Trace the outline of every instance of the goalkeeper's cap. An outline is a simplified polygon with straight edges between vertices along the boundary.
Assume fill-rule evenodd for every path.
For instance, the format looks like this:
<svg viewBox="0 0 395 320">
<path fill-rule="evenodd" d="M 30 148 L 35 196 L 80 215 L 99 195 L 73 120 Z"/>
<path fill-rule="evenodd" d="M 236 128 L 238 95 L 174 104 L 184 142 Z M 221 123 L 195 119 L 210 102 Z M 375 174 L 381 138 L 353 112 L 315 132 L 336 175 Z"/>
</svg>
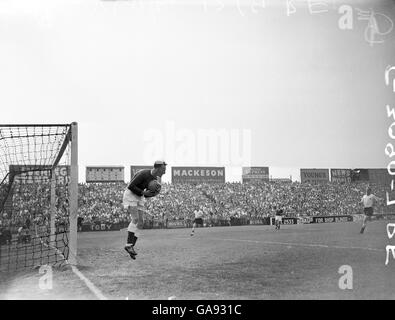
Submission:
<svg viewBox="0 0 395 320">
<path fill-rule="evenodd" d="M 156 162 L 155 160 L 154 166 L 167 165 L 167 163 L 166 162 L 161 160 L 157 160 Z"/>
</svg>

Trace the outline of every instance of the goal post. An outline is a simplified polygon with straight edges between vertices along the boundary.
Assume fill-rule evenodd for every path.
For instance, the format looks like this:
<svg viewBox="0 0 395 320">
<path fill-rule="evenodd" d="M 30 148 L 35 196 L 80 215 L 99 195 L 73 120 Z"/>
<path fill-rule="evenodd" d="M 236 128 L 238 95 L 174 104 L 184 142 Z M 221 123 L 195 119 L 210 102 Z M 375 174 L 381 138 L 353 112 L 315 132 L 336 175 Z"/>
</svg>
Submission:
<svg viewBox="0 0 395 320">
<path fill-rule="evenodd" d="M 78 124 L 74 122 L 70 124 L 22 124 L 0 125 L 0 271 L 13 271 L 41 265 L 53 265 L 65 263 L 77 264 L 77 223 L 78 201 Z"/>
<path fill-rule="evenodd" d="M 77 235 L 78 203 L 78 126 L 76 122 L 71 123 L 70 141 L 71 139 L 71 155 L 70 174 L 70 178 L 69 189 L 70 197 L 69 232 L 69 248 L 70 252 L 69 257 L 69 263 L 73 265 L 77 265 Z"/>
</svg>

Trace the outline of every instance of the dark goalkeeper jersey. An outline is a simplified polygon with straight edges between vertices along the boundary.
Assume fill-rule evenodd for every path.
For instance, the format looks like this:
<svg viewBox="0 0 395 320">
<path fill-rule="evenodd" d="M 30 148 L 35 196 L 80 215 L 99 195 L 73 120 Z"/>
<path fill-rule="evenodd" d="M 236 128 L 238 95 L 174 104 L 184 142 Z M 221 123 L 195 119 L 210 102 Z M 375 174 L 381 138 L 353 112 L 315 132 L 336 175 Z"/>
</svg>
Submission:
<svg viewBox="0 0 395 320">
<path fill-rule="evenodd" d="M 147 189 L 148 185 L 152 180 L 156 180 L 156 176 L 155 178 L 151 173 L 151 169 L 144 169 L 139 171 L 133 176 L 133 177 L 127 188 L 135 194 L 139 196 L 143 196 L 142 195 L 143 190 Z"/>
<path fill-rule="evenodd" d="M 276 211 L 276 216 L 283 216 L 283 210 L 281 209 Z"/>
</svg>

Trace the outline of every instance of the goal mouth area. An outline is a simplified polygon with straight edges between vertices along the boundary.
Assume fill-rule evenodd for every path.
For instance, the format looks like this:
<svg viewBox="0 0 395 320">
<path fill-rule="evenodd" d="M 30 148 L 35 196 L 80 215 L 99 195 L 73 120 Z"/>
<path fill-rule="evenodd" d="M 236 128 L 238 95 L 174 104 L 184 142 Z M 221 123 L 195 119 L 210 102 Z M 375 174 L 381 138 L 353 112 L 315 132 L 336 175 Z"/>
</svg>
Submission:
<svg viewBox="0 0 395 320">
<path fill-rule="evenodd" d="M 77 147 L 78 133 L 77 122 L 66 124 L 0 124 L 0 272 L 3 268 L 8 271 L 34 267 L 37 263 L 54 265 L 68 260 L 70 249 L 76 257 L 76 222 L 78 206 L 78 151 Z"/>
<path fill-rule="evenodd" d="M 0 243 L 0 272 L 10 275 L 29 269 L 34 269 L 46 265 L 50 265 L 54 267 L 59 267 L 67 264 L 68 254 L 69 256 L 68 237 L 68 230 L 59 231 L 52 235 L 38 234 L 33 232 L 28 235 L 13 235 L 11 240 L 6 242 Z"/>
</svg>

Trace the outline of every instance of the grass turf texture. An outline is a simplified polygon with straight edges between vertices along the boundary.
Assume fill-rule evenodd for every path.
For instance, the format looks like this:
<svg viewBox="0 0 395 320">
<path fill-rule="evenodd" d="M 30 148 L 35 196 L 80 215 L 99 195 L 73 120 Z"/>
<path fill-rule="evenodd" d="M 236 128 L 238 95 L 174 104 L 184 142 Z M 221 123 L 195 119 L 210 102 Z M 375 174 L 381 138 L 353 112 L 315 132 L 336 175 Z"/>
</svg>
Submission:
<svg viewBox="0 0 395 320">
<path fill-rule="evenodd" d="M 385 266 L 385 246 L 394 242 L 387 237 L 386 226 L 389 221 L 374 221 L 368 225 L 364 235 L 360 235 L 360 222 L 337 223 L 281 226 L 281 230 L 274 230 L 274 226 L 252 226 L 201 228 L 196 229 L 195 236 L 190 237 L 190 229 L 142 230 L 136 248 L 138 253 L 137 260 L 131 260 L 123 248 L 126 238 L 126 231 L 108 232 L 87 232 L 78 234 L 80 270 L 108 299 L 167 299 L 171 296 L 182 299 L 395 299 L 395 261 L 391 256 L 389 265 Z M 1 275 L 0 299 L 95 299 L 95 297 L 68 267 L 53 269 L 53 290 L 42 290 L 38 288 L 39 271 L 14 275 Z M 341 290 L 338 285 L 341 275 L 338 271 L 341 265 L 350 265 L 353 271 L 353 290 Z"/>
</svg>

